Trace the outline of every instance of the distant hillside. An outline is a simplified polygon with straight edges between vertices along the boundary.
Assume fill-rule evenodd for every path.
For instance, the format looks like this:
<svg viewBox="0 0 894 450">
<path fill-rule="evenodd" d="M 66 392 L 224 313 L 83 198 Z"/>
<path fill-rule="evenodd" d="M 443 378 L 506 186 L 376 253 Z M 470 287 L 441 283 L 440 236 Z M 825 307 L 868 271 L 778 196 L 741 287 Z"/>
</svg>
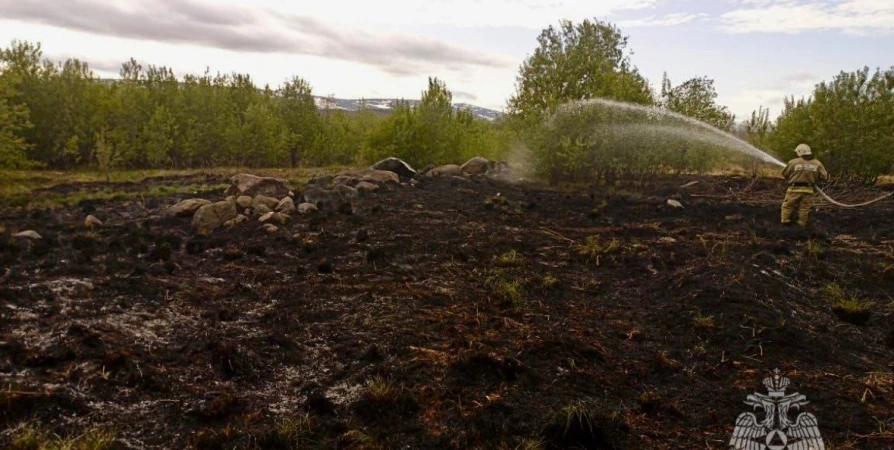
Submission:
<svg viewBox="0 0 894 450">
<path fill-rule="evenodd" d="M 380 98 L 364 99 L 343 99 L 315 96 L 315 102 L 320 109 L 339 109 L 347 111 L 356 111 L 362 109 L 362 102 L 370 109 L 387 113 L 392 110 L 392 104 L 398 101 L 395 99 L 384 99 Z M 476 117 L 487 120 L 494 120 L 504 114 L 501 112 L 464 103 L 455 103 L 454 106 L 457 109 L 467 110 L 473 113 Z M 420 100 L 406 100 L 410 105 L 414 106 L 419 104 Z"/>
</svg>

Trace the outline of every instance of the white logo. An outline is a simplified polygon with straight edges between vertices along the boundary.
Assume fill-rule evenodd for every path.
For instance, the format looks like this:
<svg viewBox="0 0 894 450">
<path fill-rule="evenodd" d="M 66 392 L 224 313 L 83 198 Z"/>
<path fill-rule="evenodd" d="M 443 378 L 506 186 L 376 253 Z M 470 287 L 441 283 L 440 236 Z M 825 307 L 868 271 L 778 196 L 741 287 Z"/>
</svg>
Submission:
<svg viewBox="0 0 894 450">
<path fill-rule="evenodd" d="M 760 422 L 753 413 L 747 412 L 739 415 L 729 445 L 729 450 L 826 450 L 818 428 L 818 423 L 815 416 L 809 413 L 800 413 L 793 422 L 789 417 L 789 409 L 798 408 L 808 403 L 806 397 L 796 392 L 785 396 L 785 390 L 790 383 L 789 378 L 779 376 L 779 370 L 775 369 L 773 377 L 764 378 L 763 383 L 770 395 L 756 393 L 748 396 L 745 403 L 755 408 L 764 409 L 766 416 Z"/>
</svg>

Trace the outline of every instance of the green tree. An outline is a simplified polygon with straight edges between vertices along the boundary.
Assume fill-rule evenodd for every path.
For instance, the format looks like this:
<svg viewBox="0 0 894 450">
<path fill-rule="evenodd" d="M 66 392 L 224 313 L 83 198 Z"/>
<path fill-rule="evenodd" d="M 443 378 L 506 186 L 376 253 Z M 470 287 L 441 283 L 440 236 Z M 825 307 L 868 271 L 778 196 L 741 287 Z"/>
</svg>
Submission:
<svg viewBox="0 0 894 450">
<path fill-rule="evenodd" d="M 158 167 L 166 165 L 171 159 L 171 154 L 174 148 L 177 131 L 175 118 L 164 105 L 157 106 L 155 111 L 143 130 L 143 141 L 145 145 L 146 154 L 145 152 L 146 162 L 149 167 Z"/>
<path fill-rule="evenodd" d="M 314 137 L 321 126 L 310 84 L 305 80 L 299 77 L 294 77 L 281 87 L 278 93 L 280 99 L 279 103 L 279 112 L 288 131 L 288 139 L 286 143 L 290 164 L 293 167 L 297 166 L 303 154 L 308 152 L 314 141 Z"/>
<path fill-rule="evenodd" d="M 31 124 L 28 118 L 28 111 L 27 106 L 11 104 L 9 99 L 13 98 L 11 77 L 4 73 L 0 73 L 0 168 L 13 169 L 32 167 L 32 163 L 27 156 L 30 146 L 23 136 L 23 132 L 30 128 Z"/>
<path fill-rule="evenodd" d="M 93 155 L 99 169 L 104 175 L 108 183 L 110 180 L 110 171 L 120 166 L 122 159 L 122 155 L 115 149 L 114 144 L 109 141 L 107 130 L 101 129 L 97 134 L 94 140 L 95 144 Z"/>
<path fill-rule="evenodd" d="M 645 104 L 654 104 L 654 97 L 647 81 L 630 62 L 629 55 L 625 52 L 628 40 L 617 27 L 606 22 L 585 20 L 577 24 L 564 19 L 556 29 L 551 25 L 542 31 L 537 39 L 538 46 L 530 57 L 522 63 L 517 78 L 516 92 L 510 97 L 508 104 L 509 114 L 540 117 L 555 110 L 560 104 L 571 101 L 594 98 L 603 98 Z"/>
<path fill-rule="evenodd" d="M 558 29 L 551 26 L 543 30 L 537 40 L 538 46 L 530 57 L 522 63 L 517 79 L 516 91 L 508 101 L 510 119 L 518 141 L 531 149 L 536 173 L 556 183 L 560 180 L 613 180 L 622 170 L 617 154 L 608 148 L 605 137 L 593 134 L 593 126 L 611 124 L 617 115 L 597 112 L 595 108 L 576 108 L 573 101 L 598 98 L 649 105 L 655 104 L 655 96 L 647 81 L 631 63 L 626 49 L 628 40 L 617 27 L 607 22 L 585 20 L 578 25 L 563 19 Z"/>
<path fill-rule="evenodd" d="M 707 77 L 698 77 L 689 79 L 677 86 L 673 86 L 665 72 L 662 82 L 660 105 L 664 108 L 713 126 L 724 131 L 731 131 L 732 127 L 735 122 L 735 116 L 729 112 L 728 108 L 716 103 L 717 94 L 714 85 L 714 80 Z M 694 169 L 703 173 L 709 168 L 711 155 L 717 155 L 717 146 L 696 140 L 684 140 L 677 140 L 677 156 L 675 166 L 679 172 Z"/>
<path fill-rule="evenodd" d="M 809 99 L 786 99 L 785 108 L 777 119 L 775 129 L 769 139 L 770 147 L 779 155 L 792 157 L 795 146 L 802 142 L 810 145 L 814 153 L 828 166 L 831 173 L 838 179 L 870 184 L 875 183 L 880 175 L 894 171 L 894 154 L 891 150 L 894 145 L 894 67 L 884 71 L 877 69 L 874 73 L 866 67 L 853 72 L 841 72 L 830 81 L 818 84 Z"/>
</svg>

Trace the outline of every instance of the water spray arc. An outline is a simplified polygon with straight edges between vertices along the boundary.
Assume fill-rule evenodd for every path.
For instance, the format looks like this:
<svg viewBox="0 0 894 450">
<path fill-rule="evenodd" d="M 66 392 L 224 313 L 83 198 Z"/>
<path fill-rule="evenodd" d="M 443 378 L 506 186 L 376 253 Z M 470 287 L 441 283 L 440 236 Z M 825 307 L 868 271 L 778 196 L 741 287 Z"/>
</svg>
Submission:
<svg viewBox="0 0 894 450">
<path fill-rule="evenodd" d="M 675 118 L 723 137 L 731 143 L 733 149 L 758 158 L 765 162 L 771 163 L 781 167 L 786 167 L 785 163 L 732 134 L 690 117 L 671 111 L 664 110 L 650 106 L 620 102 L 599 98 L 577 101 L 564 105 L 563 109 L 584 108 L 595 104 L 653 115 L 658 115 Z M 844 208 L 853 208 L 865 206 L 872 204 L 894 195 L 894 191 L 869 201 L 857 204 L 845 204 L 837 201 L 828 196 L 821 188 L 815 187 L 820 195 L 832 204 Z"/>
</svg>

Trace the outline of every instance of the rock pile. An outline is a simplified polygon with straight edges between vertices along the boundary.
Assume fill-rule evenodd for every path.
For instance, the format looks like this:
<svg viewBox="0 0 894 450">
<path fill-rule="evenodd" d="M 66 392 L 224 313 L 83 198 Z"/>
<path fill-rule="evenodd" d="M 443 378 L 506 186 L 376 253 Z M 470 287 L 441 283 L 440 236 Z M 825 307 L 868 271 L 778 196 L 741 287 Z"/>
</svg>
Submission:
<svg viewBox="0 0 894 450">
<path fill-rule="evenodd" d="M 226 200 L 215 202 L 199 198 L 186 199 L 166 209 L 165 214 L 172 217 L 191 218 L 191 226 L 198 234 L 206 234 L 220 227 L 231 228 L 256 218 L 267 232 L 276 232 L 279 226 L 285 226 L 293 214 L 312 214 L 323 210 L 349 214 L 353 213 L 354 199 L 373 195 L 409 184 L 418 184 L 418 178 L 445 176 L 464 178 L 506 172 L 509 164 L 476 157 L 461 165 L 446 165 L 430 168 L 420 173 L 398 158 L 391 157 L 382 160 L 363 170 L 343 172 L 335 176 L 326 176 L 309 181 L 305 189 L 296 193 L 288 180 L 270 177 L 262 177 L 245 173 L 230 177 L 231 185 L 225 190 Z"/>
</svg>

